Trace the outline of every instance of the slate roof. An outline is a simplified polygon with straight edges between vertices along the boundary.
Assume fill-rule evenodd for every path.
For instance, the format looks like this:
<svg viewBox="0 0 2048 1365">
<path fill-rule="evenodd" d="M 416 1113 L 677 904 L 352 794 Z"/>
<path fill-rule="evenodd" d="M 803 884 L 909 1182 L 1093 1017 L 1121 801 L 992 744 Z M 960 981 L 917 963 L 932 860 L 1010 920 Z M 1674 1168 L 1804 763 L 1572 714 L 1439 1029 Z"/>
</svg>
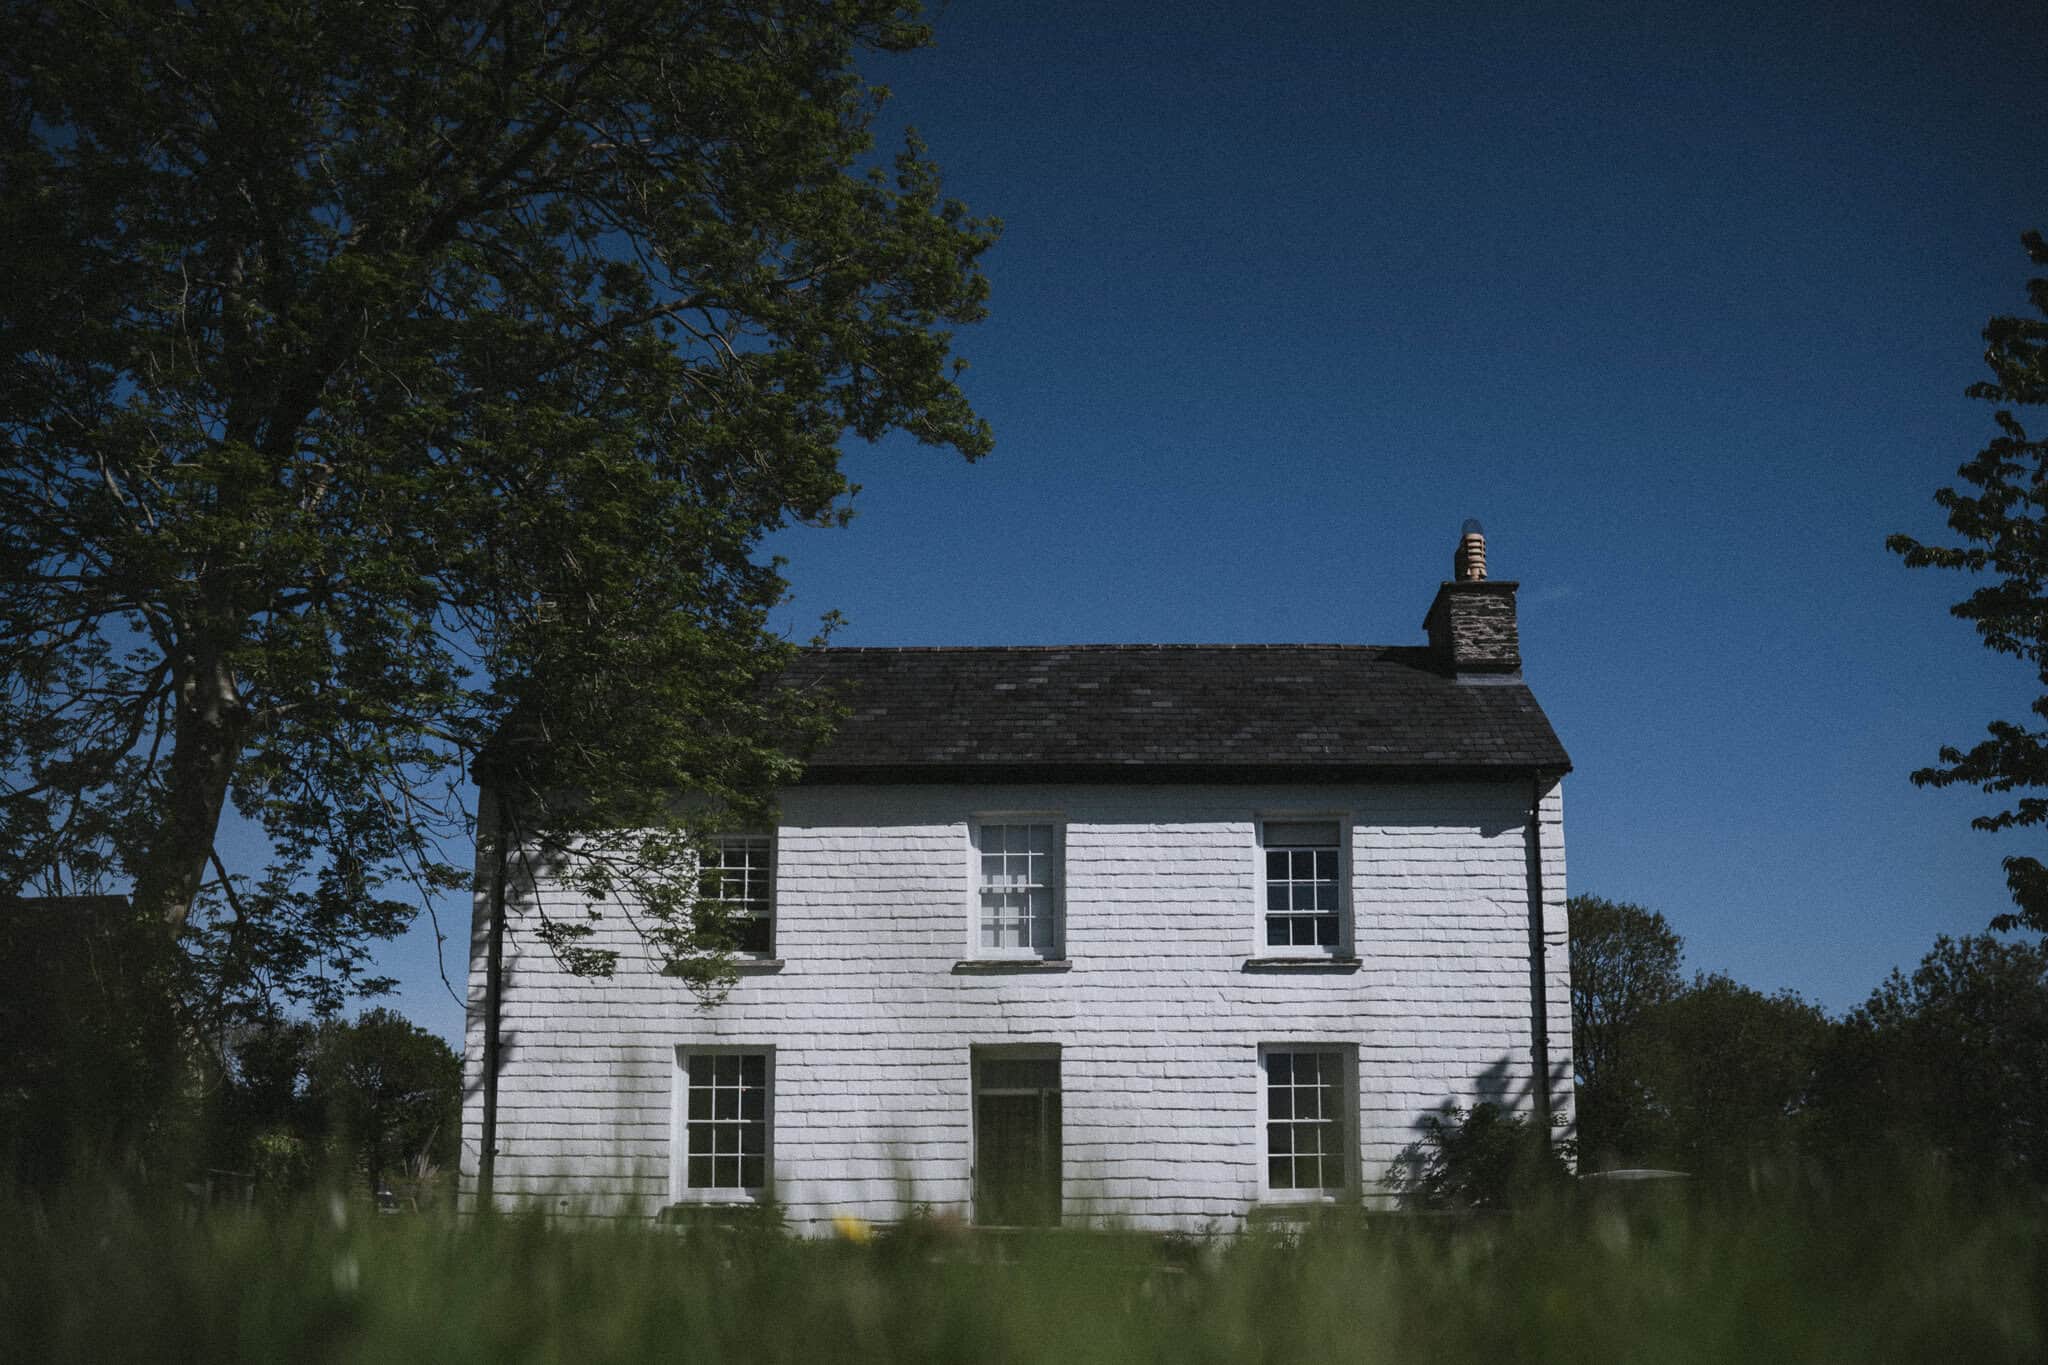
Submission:
<svg viewBox="0 0 2048 1365">
<path fill-rule="evenodd" d="M 1333 645 L 1083 645 L 1046 647 L 833 648 L 807 650 L 791 670 L 791 682 L 830 690 L 849 711 L 834 737 L 807 761 L 806 781 L 917 780 L 1303 780 L 1510 775 L 1517 772 L 1570 770 L 1570 760 L 1528 687 L 1517 677 L 1458 680 L 1442 670 L 1428 647 Z"/>
</svg>

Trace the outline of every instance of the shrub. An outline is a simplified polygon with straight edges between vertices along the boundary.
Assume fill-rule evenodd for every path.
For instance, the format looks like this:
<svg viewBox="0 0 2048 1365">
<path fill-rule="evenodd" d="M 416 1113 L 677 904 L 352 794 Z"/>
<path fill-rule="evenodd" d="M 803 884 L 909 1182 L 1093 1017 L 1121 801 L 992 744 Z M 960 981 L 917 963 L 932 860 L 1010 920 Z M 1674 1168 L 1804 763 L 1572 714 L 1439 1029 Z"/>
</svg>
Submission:
<svg viewBox="0 0 2048 1365">
<path fill-rule="evenodd" d="M 1499 1210 L 1526 1204 L 1571 1187 L 1575 1144 L 1569 1139 L 1556 1139 L 1528 1117 L 1509 1113 L 1494 1103 L 1482 1103 L 1467 1111 L 1446 1102 L 1440 1113 L 1422 1120 L 1423 1136 L 1403 1151 L 1381 1179 L 1382 1186 L 1395 1192 L 1404 1207 L 1440 1210 Z"/>
</svg>

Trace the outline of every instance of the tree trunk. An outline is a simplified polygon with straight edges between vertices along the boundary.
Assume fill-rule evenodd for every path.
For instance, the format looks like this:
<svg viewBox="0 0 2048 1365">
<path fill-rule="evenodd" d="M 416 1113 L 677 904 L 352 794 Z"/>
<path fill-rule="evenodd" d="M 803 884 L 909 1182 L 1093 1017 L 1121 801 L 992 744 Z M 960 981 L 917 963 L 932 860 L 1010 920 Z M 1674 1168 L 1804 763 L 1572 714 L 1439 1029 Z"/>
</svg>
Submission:
<svg viewBox="0 0 2048 1365">
<path fill-rule="evenodd" d="M 185 925 L 205 876 L 234 767 L 246 731 L 247 713 L 232 673 L 218 651 L 202 652 L 179 684 L 162 821 L 136 875 L 136 904 L 175 930 Z"/>
</svg>

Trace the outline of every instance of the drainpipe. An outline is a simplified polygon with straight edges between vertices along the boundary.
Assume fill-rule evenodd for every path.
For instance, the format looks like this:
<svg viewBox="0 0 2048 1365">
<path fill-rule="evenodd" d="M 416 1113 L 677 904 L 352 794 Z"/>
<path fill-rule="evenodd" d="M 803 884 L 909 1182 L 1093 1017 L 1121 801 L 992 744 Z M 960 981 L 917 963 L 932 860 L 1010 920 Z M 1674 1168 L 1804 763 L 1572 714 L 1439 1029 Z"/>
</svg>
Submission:
<svg viewBox="0 0 2048 1365">
<path fill-rule="evenodd" d="M 500 1023 L 502 984 L 502 958 L 510 823 L 505 804 L 493 799 L 496 831 L 493 837 L 495 868 L 491 891 L 489 932 L 486 963 L 483 1054 L 483 1102 L 477 1190 L 479 1212 L 494 1212 L 495 1159 L 497 1143 L 498 1078 L 500 1062 Z"/>
<path fill-rule="evenodd" d="M 1532 774 L 1527 839 L 1528 880 L 1530 899 L 1532 1039 L 1532 1062 L 1535 1070 L 1539 1120 L 1547 1147 L 1552 1129 L 1553 1109 L 1550 1076 L 1547 993 L 1546 928 L 1540 815 L 1545 776 L 1540 772 Z"/>
</svg>

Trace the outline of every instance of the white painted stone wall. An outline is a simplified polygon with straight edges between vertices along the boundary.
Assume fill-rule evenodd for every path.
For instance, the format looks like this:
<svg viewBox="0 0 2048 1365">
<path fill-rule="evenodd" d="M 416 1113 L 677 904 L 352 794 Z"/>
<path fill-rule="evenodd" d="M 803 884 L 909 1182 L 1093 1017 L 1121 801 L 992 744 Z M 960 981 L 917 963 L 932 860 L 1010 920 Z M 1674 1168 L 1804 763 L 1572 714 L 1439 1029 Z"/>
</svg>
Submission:
<svg viewBox="0 0 2048 1365">
<path fill-rule="evenodd" d="M 1363 1195 L 1439 1104 L 1492 1099 L 1533 1111 L 1536 982 L 1545 998 L 1554 1103 L 1570 1116 L 1570 1021 L 1561 792 L 1544 791 L 1532 837 L 1530 782 L 1329 786 L 812 786 L 785 792 L 777 841 L 777 974 L 743 976 L 724 1003 L 709 1009 L 649 964 L 614 906 L 601 942 L 626 954 L 609 982 L 567 976 L 532 935 L 531 891 L 515 891 L 504 952 L 497 1186 L 501 1199 L 576 1213 L 647 1215 L 688 1193 L 671 1187 L 678 1047 L 719 1043 L 774 1049 L 772 1161 L 777 1193 L 797 1227 L 819 1228 L 841 1213 L 887 1222 L 917 1204 L 971 1218 L 971 1047 L 1023 1043 L 1057 1045 L 1062 1063 L 1065 1219 L 1162 1228 L 1232 1227 L 1261 1196 L 1261 1043 L 1328 1043 L 1356 1048 L 1359 1152 Z M 969 821 L 979 813 L 1058 812 L 1063 819 L 1066 973 L 956 975 L 969 938 Z M 1341 814 L 1351 829 L 1349 871 L 1359 969 L 1345 974 L 1252 973 L 1263 901 L 1256 818 Z M 482 990 L 487 900 L 480 895 L 473 937 L 463 1154 L 464 1189 L 473 1189 L 481 1121 Z M 555 915 L 581 916 L 582 901 L 545 884 L 539 893 Z M 1540 899 L 1544 935 L 1541 971 L 1531 971 L 1532 912 Z"/>
</svg>

